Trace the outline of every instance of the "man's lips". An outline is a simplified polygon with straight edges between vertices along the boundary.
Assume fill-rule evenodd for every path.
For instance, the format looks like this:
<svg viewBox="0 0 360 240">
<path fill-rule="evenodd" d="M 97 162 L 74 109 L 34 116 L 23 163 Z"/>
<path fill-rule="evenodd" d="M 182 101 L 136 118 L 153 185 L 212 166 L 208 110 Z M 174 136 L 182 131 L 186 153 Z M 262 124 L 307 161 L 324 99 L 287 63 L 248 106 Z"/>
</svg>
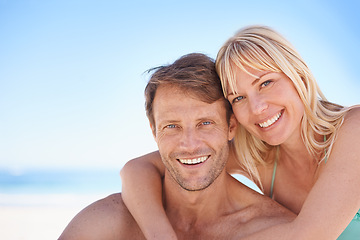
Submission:
<svg viewBox="0 0 360 240">
<path fill-rule="evenodd" d="M 182 164 L 193 165 L 205 162 L 209 157 L 209 154 L 208 156 L 204 156 L 195 158 L 180 158 L 178 159 Z"/>
</svg>

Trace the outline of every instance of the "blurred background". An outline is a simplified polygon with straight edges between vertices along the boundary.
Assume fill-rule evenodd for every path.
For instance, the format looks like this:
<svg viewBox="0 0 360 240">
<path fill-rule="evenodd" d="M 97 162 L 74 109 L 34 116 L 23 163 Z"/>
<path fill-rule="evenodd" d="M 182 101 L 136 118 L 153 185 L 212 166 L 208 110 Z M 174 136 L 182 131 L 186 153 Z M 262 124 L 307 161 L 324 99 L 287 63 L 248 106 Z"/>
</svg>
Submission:
<svg viewBox="0 0 360 240">
<path fill-rule="evenodd" d="M 96 199 L 121 190 L 120 169 L 128 160 L 156 149 L 145 113 L 143 91 L 149 76 L 144 73 L 147 69 L 172 62 L 182 55 L 193 52 L 201 52 L 215 58 L 218 50 L 226 40 L 242 27 L 254 24 L 268 25 L 281 33 L 292 43 L 308 64 L 328 100 L 344 105 L 360 104 L 358 71 L 360 59 L 360 4 L 356 1 L 309 0 L 299 1 L 247 1 L 229 0 L 169 1 L 61 0 L 0 0 L 0 223 L 4 230 L 0 230 L 0 239 L 53 239 L 57 237 L 76 213 Z"/>
</svg>

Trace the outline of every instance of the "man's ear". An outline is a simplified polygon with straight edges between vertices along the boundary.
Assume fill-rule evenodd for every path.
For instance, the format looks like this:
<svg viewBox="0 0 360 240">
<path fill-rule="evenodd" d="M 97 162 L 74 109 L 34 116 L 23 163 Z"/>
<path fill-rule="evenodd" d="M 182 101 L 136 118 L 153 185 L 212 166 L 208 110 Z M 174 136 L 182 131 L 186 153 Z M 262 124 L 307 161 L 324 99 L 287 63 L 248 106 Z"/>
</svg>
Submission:
<svg viewBox="0 0 360 240">
<path fill-rule="evenodd" d="M 149 124 L 154 138 L 156 141 L 156 130 L 152 123 L 149 121 Z"/>
<path fill-rule="evenodd" d="M 238 123 L 237 119 L 236 119 L 234 114 L 233 113 L 230 117 L 229 124 L 229 136 L 228 140 L 230 141 L 231 140 L 235 137 L 236 131 L 239 123 Z"/>
</svg>

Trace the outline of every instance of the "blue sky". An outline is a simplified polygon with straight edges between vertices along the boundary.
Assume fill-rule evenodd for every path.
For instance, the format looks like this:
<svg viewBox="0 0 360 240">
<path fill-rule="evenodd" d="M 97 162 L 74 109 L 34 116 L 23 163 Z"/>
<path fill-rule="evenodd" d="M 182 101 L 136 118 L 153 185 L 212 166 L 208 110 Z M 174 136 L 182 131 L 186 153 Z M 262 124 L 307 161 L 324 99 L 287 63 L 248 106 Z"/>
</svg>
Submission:
<svg viewBox="0 0 360 240">
<path fill-rule="evenodd" d="M 120 1 L 56 0 L 50 1 L 22 0 L 0 0 L 0 168 L 71 168 L 75 167 L 120 168 L 130 159 L 156 149 L 145 114 L 143 91 L 148 77 L 142 73 L 152 67 L 170 63 L 182 55 L 192 52 L 201 52 L 215 58 L 218 50 L 224 42 L 240 28 L 250 24 L 262 24 L 270 26 L 279 31 L 291 41 L 311 68 L 322 90 L 329 100 L 346 105 L 360 103 L 360 81 L 357 73 L 360 61 L 360 5 L 355 1 L 191 1 Z"/>
</svg>

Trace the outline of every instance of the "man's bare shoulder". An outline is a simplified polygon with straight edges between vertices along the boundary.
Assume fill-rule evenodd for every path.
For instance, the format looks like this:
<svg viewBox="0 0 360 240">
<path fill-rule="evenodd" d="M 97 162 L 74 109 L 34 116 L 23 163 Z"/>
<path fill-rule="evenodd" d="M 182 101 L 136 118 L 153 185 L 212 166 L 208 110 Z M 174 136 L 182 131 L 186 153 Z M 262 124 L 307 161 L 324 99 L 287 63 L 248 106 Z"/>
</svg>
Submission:
<svg viewBox="0 0 360 240">
<path fill-rule="evenodd" d="M 273 226 L 278 224 L 291 222 L 296 216 L 295 214 L 270 198 L 244 185 L 236 180 L 232 181 L 227 186 L 231 189 L 230 192 L 233 200 L 232 207 L 232 211 L 228 211 L 228 213 L 222 216 L 221 224 L 221 229 L 225 231 L 229 236 L 228 239 L 239 239 L 240 237 L 244 237 L 259 231 Z"/>
<path fill-rule="evenodd" d="M 111 240 L 114 239 L 145 239 L 138 226 L 126 207 L 122 200 L 121 193 L 117 193 L 97 201 L 91 204 L 78 213 L 71 221 L 65 229 L 61 236 L 60 235 L 59 240 L 70 240 L 75 239 L 79 240 L 84 239 L 88 240 L 97 239 Z"/>
<path fill-rule="evenodd" d="M 295 219 L 296 215 L 292 212 L 283 206 L 268 197 L 254 191 L 250 190 L 247 194 L 251 195 L 252 202 L 247 208 L 243 209 L 236 214 L 238 221 L 238 225 L 239 229 L 249 230 L 246 235 L 252 233 L 256 232 L 260 230 L 265 229 L 278 224 L 286 223 L 290 222 Z"/>
<path fill-rule="evenodd" d="M 262 195 L 261 196 L 261 200 L 259 197 L 259 202 L 255 203 L 255 207 L 260 213 L 261 211 L 261 216 L 265 218 L 279 218 L 279 222 L 285 221 L 289 221 L 293 220 L 296 216 L 296 214 L 295 214 L 280 204 L 266 196 Z"/>
</svg>

